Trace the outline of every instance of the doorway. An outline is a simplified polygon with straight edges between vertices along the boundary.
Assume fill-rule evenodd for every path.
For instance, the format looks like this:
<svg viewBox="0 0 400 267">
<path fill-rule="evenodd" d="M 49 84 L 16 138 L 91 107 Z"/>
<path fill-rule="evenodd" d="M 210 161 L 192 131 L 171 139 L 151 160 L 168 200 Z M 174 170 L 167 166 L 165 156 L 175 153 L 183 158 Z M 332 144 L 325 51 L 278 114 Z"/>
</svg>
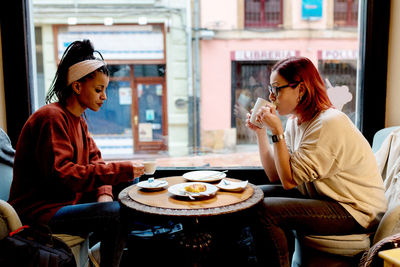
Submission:
<svg viewBox="0 0 400 267">
<path fill-rule="evenodd" d="M 107 157 L 116 157 L 131 156 L 135 153 L 142 152 L 151 152 L 168 149 L 167 141 L 167 117 L 165 75 L 165 65 L 142 65 L 125 64 L 121 65 L 108 65 L 110 72 L 110 81 L 107 90 L 107 100 L 101 109 L 97 112 L 87 111 L 86 114 L 89 130 L 103 154 Z"/>
</svg>

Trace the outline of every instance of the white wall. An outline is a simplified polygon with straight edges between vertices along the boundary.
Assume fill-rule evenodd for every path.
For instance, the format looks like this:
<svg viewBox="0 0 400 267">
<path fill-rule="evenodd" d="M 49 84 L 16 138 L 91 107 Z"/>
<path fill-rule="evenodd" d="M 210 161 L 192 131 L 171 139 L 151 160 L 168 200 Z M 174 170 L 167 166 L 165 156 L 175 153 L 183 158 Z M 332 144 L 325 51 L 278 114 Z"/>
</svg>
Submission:
<svg viewBox="0 0 400 267">
<path fill-rule="evenodd" d="M 400 52 L 399 48 L 400 44 L 400 16 L 396 15 L 400 13 L 400 1 L 396 0 L 392 0 L 391 3 L 390 28 L 389 35 L 388 67 L 387 89 L 386 112 L 386 121 L 385 123 L 386 127 L 393 126 L 400 126 L 400 111 L 399 107 L 400 99 Z"/>
</svg>

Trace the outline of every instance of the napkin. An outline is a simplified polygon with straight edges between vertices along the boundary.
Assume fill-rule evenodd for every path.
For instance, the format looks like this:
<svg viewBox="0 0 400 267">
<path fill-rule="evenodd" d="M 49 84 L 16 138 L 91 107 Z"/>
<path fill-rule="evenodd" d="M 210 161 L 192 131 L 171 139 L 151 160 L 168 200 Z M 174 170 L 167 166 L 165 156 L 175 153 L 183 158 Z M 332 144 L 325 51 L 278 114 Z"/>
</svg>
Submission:
<svg viewBox="0 0 400 267">
<path fill-rule="evenodd" d="M 151 179 L 150 177 L 147 181 L 147 186 L 150 187 L 158 187 L 162 185 L 167 183 L 167 181 L 163 180 L 155 180 L 153 176 Z"/>
</svg>

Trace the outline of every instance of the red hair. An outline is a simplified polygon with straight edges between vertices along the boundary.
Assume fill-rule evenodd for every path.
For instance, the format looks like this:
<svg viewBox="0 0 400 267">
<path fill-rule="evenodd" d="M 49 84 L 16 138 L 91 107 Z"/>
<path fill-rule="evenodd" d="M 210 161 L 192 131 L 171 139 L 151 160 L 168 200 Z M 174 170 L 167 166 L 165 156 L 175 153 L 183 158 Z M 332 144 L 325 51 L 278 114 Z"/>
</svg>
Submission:
<svg viewBox="0 0 400 267">
<path fill-rule="evenodd" d="M 303 82 L 298 86 L 303 86 L 305 92 L 298 104 L 296 108 L 296 112 L 298 115 L 298 122 L 300 123 L 311 120 L 316 114 L 333 106 L 327 94 L 327 91 L 324 83 L 318 71 L 310 60 L 304 57 L 290 57 L 279 61 L 274 65 L 271 71 L 275 71 L 290 83 Z"/>
</svg>

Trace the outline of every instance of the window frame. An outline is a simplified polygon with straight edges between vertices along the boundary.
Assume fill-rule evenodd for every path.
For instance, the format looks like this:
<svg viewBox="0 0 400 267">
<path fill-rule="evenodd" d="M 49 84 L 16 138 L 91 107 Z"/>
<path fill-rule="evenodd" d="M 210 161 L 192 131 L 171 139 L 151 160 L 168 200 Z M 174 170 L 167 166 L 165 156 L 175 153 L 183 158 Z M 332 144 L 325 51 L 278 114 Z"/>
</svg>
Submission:
<svg viewBox="0 0 400 267">
<path fill-rule="evenodd" d="M 6 119 L 7 133 L 10 138 L 13 147 L 15 147 L 22 128 L 28 118 L 32 113 L 34 109 L 34 101 L 32 100 L 34 93 L 33 62 L 35 55 L 32 51 L 31 47 L 34 42 L 34 35 L 33 24 L 30 14 L 30 0 L 16 0 L 10 2 L 8 8 L 2 8 L 0 11 L 0 21 L 1 41 L 3 72 L 3 84 L 6 107 Z"/>
<path fill-rule="evenodd" d="M 368 0 L 364 1 L 360 1 L 359 14 L 359 22 L 360 26 L 359 35 L 360 40 L 359 53 L 359 66 L 364 66 L 358 69 L 357 82 L 359 89 L 359 95 L 357 100 L 356 111 L 361 115 L 356 122 L 357 126 L 369 142 L 372 144 L 374 134 L 379 130 L 385 127 L 386 96 L 387 86 L 388 52 L 391 1 Z M 375 93 L 378 87 L 381 94 Z M 378 24 L 373 22 L 379 21 Z"/>
</svg>

